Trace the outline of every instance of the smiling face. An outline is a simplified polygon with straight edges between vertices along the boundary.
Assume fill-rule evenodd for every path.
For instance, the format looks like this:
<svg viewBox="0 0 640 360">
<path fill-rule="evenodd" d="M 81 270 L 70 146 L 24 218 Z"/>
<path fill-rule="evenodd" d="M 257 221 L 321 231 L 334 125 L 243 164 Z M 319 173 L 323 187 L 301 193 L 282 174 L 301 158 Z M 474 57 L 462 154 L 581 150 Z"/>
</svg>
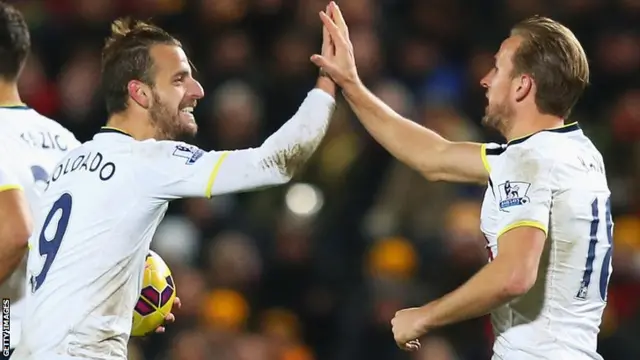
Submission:
<svg viewBox="0 0 640 360">
<path fill-rule="evenodd" d="M 197 103 L 204 95 L 203 89 L 199 82 L 193 78 L 190 64 L 186 55 L 181 47 L 173 45 L 160 44 L 152 46 L 150 54 L 153 61 L 154 79 L 153 86 L 151 90 L 151 98 L 148 109 L 150 118 L 157 130 L 157 138 L 164 139 L 175 139 L 186 136 L 192 137 L 196 134 L 198 128 L 192 112 Z"/>
<path fill-rule="evenodd" d="M 508 37 L 502 44 L 498 52 L 495 56 L 495 65 L 481 81 L 481 85 L 486 89 L 486 96 L 488 100 L 488 104 L 485 109 L 485 114 L 482 120 L 482 124 L 495 129 L 504 134 L 507 132 L 511 125 L 516 112 L 515 110 L 517 93 L 520 85 L 517 76 L 514 76 L 514 70 L 513 57 L 523 39 L 516 37 Z"/>
</svg>

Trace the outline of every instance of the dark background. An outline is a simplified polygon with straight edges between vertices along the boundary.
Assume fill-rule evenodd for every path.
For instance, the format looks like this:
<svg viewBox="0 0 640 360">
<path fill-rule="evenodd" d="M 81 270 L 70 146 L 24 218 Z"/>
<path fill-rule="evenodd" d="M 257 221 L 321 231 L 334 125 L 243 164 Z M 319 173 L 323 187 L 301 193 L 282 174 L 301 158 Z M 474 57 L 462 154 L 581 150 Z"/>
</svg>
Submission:
<svg viewBox="0 0 640 360">
<path fill-rule="evenodd" d="M 171 265 L 184 307 L 166 334 L 132 342 L 130 359 L 215 360 L 410 359 L 422 360 L 489 359 L 492 338 L 487 319 L 478 319 L 436 331 L 424 340 L 422 352 L 408 356 L 395 348 L 388 323 L 398 308 L 423 304 L 457 287 L 486 262 L 485 244 L 478 227 L 482 187 L 430 183 L 392 158 L 367 135 L 341 99 L 328 135 L 309 165 L 290 185 L 254 193 L 174 202 L 152 245 Z M 607 360 L 639 359 L 640 195 L 637 184 L 640 177 L 640 2 L 636 0 L 483 0 L 342 0 L 340 4 L 350 28 L 361 76 L 371 89 L 402 114 L 437 131 L 451 140 L 499 141 L 479 125 L 486 101 L 478 80 L 492 67 L 492 57 L 514 22 L 533 14 L 548 15 L 572 28 L 584 46 L 591 62 L 592 84 L 573 115 L 604 155 L 613 196 L 615 227 L 615 259 L 607 309 L 601 328 L 600 351 Z M 107 119 L 98 89 L 100 50 L 114 17 L 125 14 L 152 20 L 182 39 L 198 70 L 196 76 L 205 88 L 206 98 L 198 106 L 196 115 L 201 129 L 197 144 L 209 151 L 257 146 L 292 115 L 313 85 L 317 71 L 307 58 L 319 50 L 321 31 L 317 12 L 325 7 L 325 0 L 128 0 L 14 0 L 25 13 L 33 33 L 34 53 L 20 81 L 23 100 L 40 112 L 60 121 L 82 140 L 88 140 Z"/>
</svg>

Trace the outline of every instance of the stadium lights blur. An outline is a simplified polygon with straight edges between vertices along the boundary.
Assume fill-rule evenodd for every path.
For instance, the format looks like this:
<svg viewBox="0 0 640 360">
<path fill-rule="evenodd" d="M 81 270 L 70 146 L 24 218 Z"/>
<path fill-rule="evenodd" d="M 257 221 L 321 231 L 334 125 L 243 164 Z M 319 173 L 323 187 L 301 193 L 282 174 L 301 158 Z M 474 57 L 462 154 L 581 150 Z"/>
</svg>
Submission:
<svg viewBox="0 0 640 360">
<path fill-rule="evenodd" d="M 324 204 L 324 196 L 320 189 L 310 184 L 302 183 L 296 183 L 289 187 L 285 196 L 285 203 L 289 211 L 295 215 L 302 217 L 309 217 L 317 214 Z"/>
</svg>

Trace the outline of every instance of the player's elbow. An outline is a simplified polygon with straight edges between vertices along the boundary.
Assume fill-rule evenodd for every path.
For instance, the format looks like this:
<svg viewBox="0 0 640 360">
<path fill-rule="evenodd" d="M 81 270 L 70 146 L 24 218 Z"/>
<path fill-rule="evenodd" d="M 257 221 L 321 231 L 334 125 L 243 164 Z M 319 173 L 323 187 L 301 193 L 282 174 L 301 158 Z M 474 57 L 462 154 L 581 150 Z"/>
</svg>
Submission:
<svg viewBox="0 0 640 360">
<path fill-rule="evenodd" d="M 427 168 L 426 170 L 422 170 L 421 173 L 424 178 L 431 182 L 436 182 L 448 180 L 445 174 L 434 170 L 433 169 L 429 169 Z"/>
<path fill-rule="evenodd" d="M 294 174 L 292 173 L 280 173 L 279 175 L 275 177 L 272 185 L 284 185 L 288 183 L 292 180 Z"/>
<path fill-rule="evenodd" d="M 447 153 L 453 143 L 442 138 L 434 147 L 431 154 L 427 155 L 420 155 L 420 162 L 418 165 L 418 170 L 426 180 L 434 182 L 443 181 L 452 181 L 447 166 Z"/>
<path fill-rule="evenodd" d="M 269 185 L 282 185 L 291 181 L 295 175 L 299 172 L 313 152 L 313 149 L 308 146 L 298 145 L 283 149 L 273 149 L 264 145 L 259 149 L 258 156 L 258 166 L 261 170 L 269 175 Z"/>
<path fill-rule="evenodd" d="M 504 292 L 506 296 L 512 298 L 522 296 L 529 292 L 534 285 L 537 279 L 537 271 L 525 268 L 521 266 L 514 266 L 508 273 L 509 275 L 507 279 L 504 283 Z"/>
</svg>

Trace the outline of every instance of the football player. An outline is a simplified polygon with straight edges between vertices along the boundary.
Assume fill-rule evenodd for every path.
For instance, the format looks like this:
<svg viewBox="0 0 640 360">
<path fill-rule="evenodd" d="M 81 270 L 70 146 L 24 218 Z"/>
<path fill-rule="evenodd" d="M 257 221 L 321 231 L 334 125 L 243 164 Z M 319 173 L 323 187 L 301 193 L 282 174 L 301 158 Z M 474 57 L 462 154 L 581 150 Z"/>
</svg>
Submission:
<svg viewBox="0 0 640 360">
<path fill-rule="evenodd" d="M 259 147 L 234 151 L 206 151 L 174 139 L 195 134 L 198 128 L 192 111 L 204 94 L 201 85 L 193 76 L 190 63 L 178 40 L 154 25 L 132 20 L 116 20 L 112 26 L 112 34 L 104 46 L 102 60 L 102 83 L 109 117 L 106 126 L 92 139 L 66 155 L 53 169 L 41 202 L 41 215 L 29 240 L 31 247 L 27 267 L 31 294 L 28 298 L 21 341 L 12 357 L 22 360 L 87 359 L 124 360 L 132 324 L 131 314 L 140 293 L 142 271 L 152 238 L 167 209 L 169 200 L 190 197 L 210 197 L 222 194 L 259 189 L 286 183 L 315 150 L 323 138 L 335 105 L 335 84 L 328 78 L 320 75 L 315 89 L 310 91 L 295 115 Z M 331 59 L 330 46 L 325 41 L 322 52 Z"/>
<path fill-rule="evenodd" d="M 481 212 L 481 228 L 487 240 L 489 263 L 458 289 L 424 306 L 399 311 L 392 321 L 393 334 L 399 346 L 408 350 L 419 349 L 419 338 L 435 328 L 491 313 L 495 335 L 494 359 L 524 360 L 535 359 L 562 360 L 603 359 L 596 351 L 599 326 L 606 303 L 608 282 L 611 274 L 612 228 L 610 197 L 602 156 L 576 123 L 564 124 L 589 81 L 589 66 L 581 44 L 567 27 L 549 18 L 533 17 L 516 24 L 495 55 L 495 65 L 481 81 L 488 100 L 484 124 L 499 131 L 507 141 L 503 145 L 448 141 L 436 133 L 400 116 L 365 88 L 358 77 L 347 26 L 337 6 L 331 3 L 332 14 L 321 13 L 321 19 L 335 46 L 335 58 L 313 55 L 312 61 L 330 75 L 342 89 L 347 101 L 369 133 L 393 155 L 431 180 L 481 183 L 487 185 Z"/>
</svg>

